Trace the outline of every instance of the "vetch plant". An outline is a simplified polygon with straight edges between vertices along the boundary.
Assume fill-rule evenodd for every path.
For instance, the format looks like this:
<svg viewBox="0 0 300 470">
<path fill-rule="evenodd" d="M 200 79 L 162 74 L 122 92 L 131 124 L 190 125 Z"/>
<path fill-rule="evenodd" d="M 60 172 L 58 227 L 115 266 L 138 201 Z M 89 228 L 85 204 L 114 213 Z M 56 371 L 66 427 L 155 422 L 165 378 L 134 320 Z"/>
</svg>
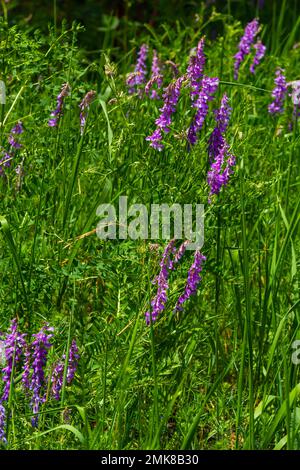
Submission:
<svg viewBox="0 0 300 470">
<path fill-rule="evenodd" d="M 25 339 L 27 335 L 18 331 L 18 324 L 16 319 L 13 319 L 8 332 L 4 337 L 5 362 L 2 368 L 2 380 L 4 384 L 3 392 L 0 401 L 0 439 L 3 443 L 7 442 L 5 427 L 8 417 L 6 415 L 5 403 L 8 402 L 12 388 L 21 387 L 25 393 L 26 401 L 29 400 L 29 405 L 32 411 L 32 416 L 31 425 L 37 428 L 40 406 L 50 400 L 51 396 L 57 401 L 60 397 L 59 393 L 63 385 L 64 362 L 66 357 L 65 353 L 58 366 L 49 364 L 48 355 L 49 350 L 53 347 L 54 328 L 46 324 L 42 327 L 38 333 L 31 335 L 33 339 L 31 343 Z M 73 339 L 68 354 L 68 360 L 66 372 L 66 384 L 70 385 L 73 381 L 80 357 L 75 339 Z M 47 388 L 50 380 L 53 384 L 50 397 L 47 397 Z M 15 383 L 15 378 L 21 369 L 21 382 Z M 59 383 L 52 378 L 58 375 L 58 370 L 62 371 L 59 378 Z"/>
</svg>

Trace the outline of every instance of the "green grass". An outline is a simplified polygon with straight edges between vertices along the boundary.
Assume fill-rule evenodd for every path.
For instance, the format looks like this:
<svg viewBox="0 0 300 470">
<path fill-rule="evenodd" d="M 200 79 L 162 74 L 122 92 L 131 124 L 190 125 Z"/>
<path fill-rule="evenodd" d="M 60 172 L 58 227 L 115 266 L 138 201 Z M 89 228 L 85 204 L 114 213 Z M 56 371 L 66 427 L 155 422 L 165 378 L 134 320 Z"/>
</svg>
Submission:
<svg viewBox="0 0 300 470">
<path fill-rule="evenodd" d="M 293 341 L 300 338 L 299 283 L 299 123 L 289 130 L 292 111 L 291 99 L 287 99 L 284 113 L 277 118 L 268 114 L 276 66 L 284 67 L 288 82 L 294 80 L 300 57 L 300 48 L 292 48 L 299 35 L 299 20 L 287 36 L 284 1 L 282 8 L 262 31 L 262 37 L 269 50 L 254 76 L 249 73 L 249 59 L 242 65 L 238 82 L 233 81 L 233 58 L 244 27 L 228 14 L 217 14 L 202 22 L 163 24 L 158 28 L 126 23 L 128 51 L 124 52 L 119 44 L 115 48 L 114 35 L 120 39 L 125 31 L 109 28 L 95 60 L 91 61 L 81 49 L 77 37 L 87 33 L 74 23 L 69 29 L 56 23 L 47 36 L 27 27 L 0 25 L 1 78 L 7 85 L 7 101 L 1 112 L 1 146 L 7 146 L 7 137 L 14 123 L 21 119 L 26 130 L 21 136 L 23 146 L 0 183 L 0 331 L 6 331 L 12 318 L 17 317 L 22 330 L 34 334 L 46 320 L 57 329 L 51 358 L 56 359 L 69 351 L 71 339 L 76 337 L 81 357 L 72 387 L 66 387 L 66 364 L 62 397 L 59 402 L 49 399 L 42 406 L 38 430 L 30 427 L 31 411 L 17 379 L 11 391 L 7 449 L 300 449 L 300 387 L 298 366 L 292 363 Z M 165 241 L 159 240 L 159 252 L 149 249 L 150 240 L 99 240 L 94 232 L 97 224 L 96 208 L 103 203 L 117 203 L 120 195 L 127 195 L 129 203 L 205 203 L 205 241 L 203 252 L 207 258 L 198 292 L 186 305 L 184 311 L 174 315 L 173 308 L 184 287 L 193 254 L 188 251 L 171 277 L 168 304 L 156 323 L 148 327 L 143 317 L 156 290 L 151 281 L 157 274 Z M 180 64 L 181 73 L 185 72 L 190 50 L 212 25 L 224 32 L 214 41 L 206 38 L 206 74 L 220 77 L 219 90 L 195 147 L 188 152 L 185 140 L 179 137 L 192 120 L 188 89 L 183 92 L 163 152 L 155 152 L 145 139 L 154 129 L 160 103 L 127 94 L 125 78 L 135 60 L 135 49 L 143 42 L 158 50 L 161 58 Z M 233 112 L 226 136 L 237 159 L 237 165 L 228 185 L 209 206 L 206 178 L 208 168 L 207 142 L 214 125 L 212 110 L 217 108 L 224 91 L 228 94 Z M 64 113 L 58 128 L 50 129 L 47 124 L 61 86 L 68 80 L 72 93 L 66 98 Z M 90 109 L 84 134 L 80 137 L 79 104 L 85 93 L 92 89 L 98 93 Z M 15 168 L 23 159 L 24 177 L 20 188 Z M 165 84 L 172 78 L 169 69 L 165 74 Z M 132 39 L 136 27 L 140 35 Z M 70 411 L 69 423 L 64 417 Z"/>
</svg>

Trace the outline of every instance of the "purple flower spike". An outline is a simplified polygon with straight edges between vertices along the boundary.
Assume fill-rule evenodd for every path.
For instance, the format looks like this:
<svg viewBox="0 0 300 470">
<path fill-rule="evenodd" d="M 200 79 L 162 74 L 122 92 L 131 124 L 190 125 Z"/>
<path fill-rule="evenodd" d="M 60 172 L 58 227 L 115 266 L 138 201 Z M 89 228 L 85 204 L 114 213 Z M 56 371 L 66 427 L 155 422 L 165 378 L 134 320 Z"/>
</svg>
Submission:
<svg viewBox="0 0 300 470">
<path fill-rule="evenodd" d="M 155 121 L 157 128 L 151 136 L 146 137 L 146 140 L 150 141 L 152 147 L 158 150 L 161 150 L 165 147 L 161 144 L 162 136 L 161 130 L 167 133 L 170 131 L 170 127 L 172 120 L 172 115 L 176 110 L 176 106 L 179 99 L 182 83 L 186 76 L 183 76 L 178 78 L 175 82 L 171 82 L 165 90 L 163 96 L 164 102 L 163 106 L 160 110 L 161 114 Z"/>
<path fill-rule="evenodd" d="M 218 78 L 212 78 L 204 76 L 202 80 L 202 87 L 199 94 L 198 98 L 194 105 L 197 110 L 190 127 L 188 130 L 188 140 L 191 145 L 195 145 L 197 141 L 197 134 L 202 127 L 208 112 L 208 102 L 213 100 L 213 96 L 218 88 L 219 80 Z"/>
<path fill-rule="evenodd" d="M 152 88 L 155 82 L 157 84 L 157 88 L 161 90 L 163 82 L 163 77 L 161 73 L 158 55 L 157 56 L 157 52 L 154 48 L 153 53 L 153 55 L 151 71 L 152 72 L 150 81 L 148 83 L 145 88 L 145 93 L 149 95 L 150 88 Z M 151 99 L 160 99 L 160 96 L 156 89 L 152 89 L 150 96 Z M 150 87 L 149 83 L 151 83 Z"/>
<path fill-rule="evenodd" d="M 163 150 L 164 146 L 161 142 L 162 138 L 162 134 L 160 129 L 159 128 L 155 130 L 151 136 L 146 137 L 146 140 L 151 142 L 150 145 L 152 147 L 155 149 L 160 151 Z"/>
<path fill-rule="evenodd" d="M 187 247 L 190 242 L 187 240 L 181 244 L 178 250 L 175 255 L 174 259 L 174 263 L 178 263 L 184 255 Z"/>
<path fill-rule="evenodd" d="M 87 116 L 90 105 L 96 94 L 96 92 L 92 90 L 91 89 L 84 97 L 79 106 L 81 112 L 80 113 L 80 118 L 81 134 L 82 136 L 85 127 Z"/>
<path fill-rule="evenodd" d="M 276 86 L 275 87 L 272 92 L 272 96 L 274 100 L 268 107 L 269 113 L 274 114 L 282 113 L 283 111 L 283 107 L 285 98 L 287 91 L 287 85 L 285 77 L 283 74 L 284 71 L 280 68 L 277 68 L 276 73 L 276 77 L 274 81 Z"/>
<path fill-rule="evenodd" d="M 259 65 L 259 64 L 261 60 L 264 56 L 266 51 L 266 46 L 262 44 L 261 40 L 258 40 L 254 47 L 256 49 L 256 53 L 254 57 L 253 62 L 250 67 L 250 72 L 254 74 L 255 72 L 255 66 Z"/>
<path fill-rule="evenodd" d="M 229 146 L 223 134 L 224 134 L 228 126 L 231 112 L 231 109 L 228 103 L 228 98 L 225 93 L 222 98 L 220 108 L 214 112 L 215 118 L 217 124 L 210 137 L 208 150 L 211 166 L 207 176 L 207 180 L 210 187 L 210 196 L 214 194 L 219 194 L 221 188 L 227 184 L 230 176 L 233 172 L 232 168 L 235 164 L 235 158 L 229 150 Z M 208 202 L 211 202 L 210 197 Z"/>
<path fill-rule="evenodd" d="M 61 361 L 57 363 L 56 367 L 55 367 L 51 378 L 52 386 L 52 393 L 55 399 L 58 400 L 60 399 L 60 394 L 63 384 L 64 366 L 65 356 L 64 354 Z M 78 353 L 78 348 L 75 339 L 73 339 L 70 349 L 69 353 L 67 373 L 66 380 L 67 384 L 69 384 L 73 381 L 80 357 Z"/>
<path fill-rule="evenodd" d="M 21 121 L 20 121 L 16 124 L 17 125 L 13 127 L 11 131 L 12 134 L 16 134 L 18 135 L 24 132 L 23 126 Z"/>
<path fill-rule="evenodd" d="M 51 127 L 56 127 L 58 124 L 59 120 L 62 115 L 63 109 L 63 105 L 65 97 L 68 96 L 68 95 L 70 91 L 70 87 L 68 83 L 66 83 L 62 85 L 61 90 L 58 96 L 57 97 L 57 105 L 55 110 L 51 112 L 52 119 L 51 117 L 48 122 L 48 126 Z"/>
<path fill-rule="evenodd" d="M 259 28 L 259 23 L 257 19 L 254 19 L 247 25 L 244 31 L 244 34 L 241 39 L 239 45 L 239 49 L 238 53 L 234 56 L 235 60 L 234 67 L 234 79 L 237 80 L 238 78 L 238 73 L 240 66 L 244 59 L 246 55 L 250 54 L 250 49 L 258 32 Z"/>
<path fill-rule="evenodd" d="M 171 119 L 172 115 L 176 110 L 177 103 L 179 99 L 182 83 L 185 77 L 179 77 L 175 82 L 171 82 L 165 90 L 165 93 L 163 94 L 164 104 L 160 110 L 161 114 L 158 119 L 155 120 L 156 125 L 160 128 L 166 133 L 170 132 Z"/>
<path fill-rule="evenodd" d="M 171 254 L 172 254 L 176 251 L 175 244 L 175 240 L 171 240 L 166 247 L 163 254 L 160 264 L 161 269 L 159 274 L 153 282 L 157 284 L 158 288 L 157 290 L 157 294 L 151 302 L 151 312 L 147 311 L 145 315 L 147 325 L 148 325 L 152 322 L 156 321 L 159 314 L 164 310 L 167 299 L 168 283 L 169 271 L 173 269 L 174 265 L 170 258 Z"/>
<path fill-rule="evenodd" d="M 126 82 L 128 89 L 129 94 L 137 93 L 137 87 L 145 83 L 146 79 L 147 70 L 146 61 L 148 53 L 148 46 L 145 44 L 143 44 L 140 49 L 138 53 L 138 57 L 134 72 L 129 74 L 128 74 Z"/>
<path fill-rule="evenodd" d="M 184 292 L 179 298 L 175 307 L 175 311 L 183 311 L 183 305 L 191 296 L 196 294 L 198 285 L 202 279 L 200 273 L 202 270 L 202 264 L 207 258 L 197 250 L 194 255 L 194 261 L 188 272 L 188 276 Z"/>
<path fill-rule="evenodd" d="M 187 74 L 190 84 L 191 91 L 190 94 L 193 102 L 198 96 L 200 91 L 201 85 L 201 81 L 203 76 L 203 72 L 205 63 L 204 46 L 204 37 L 199 42 L 196 50 L 196 54 L 190 56 L 189 64 L 187 70 Z"/>
<path fill-rule="evenodd" d="M 78 362 L 80 358 L 80 356 L 78 352 L 78 348 L 75 339 L 73 339 L 70 350 L 69 355 L 68 365 L 67 376 L 67 383 L 70 384 L 73 380 L 78 366 Z"/>
<path fill-rule="evenodd" d="M 8 138 L 8 141 L 12 148 L 17 149 L 23 148 L 22 147 L 22 145 L 18 142 L 14 136 L 22 134 L 24 131 L 21 120 L 11 129 L 11 130 L 10 134 Z"/>
<path fill-rule="evenodd" d="M 5 431 L 6 423 L 6 411 L 2 403 L 0 401 L 0 441 L 5 444 L 7 443 Z"/>
<path fill-rule="evenodd" d="M 39 408 L 40 404 L 44 402 L 44 398 L 41 393 L 42 390 L 45 383 L 45 377 L 44 368 L 46 364 L 48 352 L 52 345 L 50 342 L 53 336 L 54 327 L 49 327 L 49 325 L 45 325 L 38 333 L 33 335 L 34 339 L 32 343 L 32 368 L 33 370 L 31 380 L 30 389 L 33 393 L 31 403 L 32 409 L 34 415 L 32 419 L 32 425 L 37 427 Z"/>
<path fill-rule="evenodd" d="M 218 153 L 220 149 L 224 144 L 224 138 L 222 134 L 224 134 L 228 126 L 231 112 L 231 108 L 228 103 L 228 98 L 226 94 L 224 94 L 221 101 L 221 105 L 219 109 L 214 111 L 216 121 L 217 125 L 214 129 L 210 137 L 209 142 L 209 155 L 211 159 L 215 157 Z"/>
<path fill-rule="evenodd" d="M 17 320 L 13 319 L 10 326 L 9 332 L 6 336 L 5 341 L 5 350 L 6 366 L 2 370 L 2 377 L 4 384 L 4 388 L 2 397 L 2 401 L 7 401 L 9 397 L 10 388 L 11 384 L 13 368 L 20 362 L 26 344 L 25 337 L 27 335 L 18 332 L 18 327 Z"/>
</svg>

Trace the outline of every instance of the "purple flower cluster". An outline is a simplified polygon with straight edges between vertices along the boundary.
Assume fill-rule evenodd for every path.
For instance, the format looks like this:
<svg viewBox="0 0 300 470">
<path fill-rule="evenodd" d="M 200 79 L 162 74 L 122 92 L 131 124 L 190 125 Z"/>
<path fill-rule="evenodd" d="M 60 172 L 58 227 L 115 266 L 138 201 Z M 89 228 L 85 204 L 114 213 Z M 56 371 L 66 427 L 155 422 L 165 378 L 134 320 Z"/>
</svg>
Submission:
<svg viewBox="0 0 300 470">
<path fill-rule="evenodd" d="M 58 362 L 53 371 L 51 379 L 52 387 L 52 393 L 55 399 L 58 400 L 60 399 L 60 394 L 63 384 L 64 366 L 64 362 L 66 358 L 64 354 L 62 360 Z M 66 381 L 69 385 L 73 381 L 80 357 L 78 352 L 78 348 L 75 340 L 73 339 L 70 349 L 69 353 L 67 371 Z"/>
<path fill-rule="evenodd" d="M 209 148 L 208 148 L 211 166 L 207 178 L 208 183 L 210 187 L 210 196 L 214 194 L 219 194 L 221 188 L 227 184 L 230 176 L 233 172 L 232 168 L 235 164 L 235 157 L 229 150 L 229 146 L 223 134 L 224 134 L 227 128 L 229 121 L 231 109 L 228 103 L 228 97 L 224 93 L 219 110 L 215 111 L 215 117 L 217 125 L 213 131 L 209 140 Z M 211 202 L 210 198 L 208 202 Z"/>
<path fill-rule="evenodd" d="M 6 411 L 0 400 L 0 442 L 6 444 L 7 442 L 5 430 L 6 424 Z"/>
<path fill-rule="evenodd" d="M 190 84 L 191 89 L 190 94 L 193 102 L 198 96 L 200 92 L 201 84 L 204 68 L 205 63 L 204 46 L 204 37 L 199 42 L 196 51 L 196 53 L 191 55 L 189 60 L 189 64 L 187 70 L 187 74 Z"/>
<path fill-rule="evenodd" d="M 32 425 L 37 426 L 38 415 L 39 409 L 40 404 L 45 401 L 45 396 L 41 392 L 43 389 L 45 382 L 45 375 L 44 368 L 46 365 L 48 352 L 52 345 L 50 342 L 53 336 L 54 327 L 49 327 L 49 325 L 45 325 L 37 334 L 33 334 L 34 340 L 31 345 L 32 349 L 32 373 L 30 385 L 30 390 L 32 391 L 32 395 L 31 404 L 34 416 L 32 418 Z"/>
<path fill-rule="evenodd" d="M 153 282 L 158 285 L 157 295 L 155 297 L 151 302 L 152 309 L 151 314 L 148 310 L 145 315 L 147 325 L 149 325 L 151 321 L 154 322 L 157 320 L 159 314 L 164 310 L 167 300 L 167 292 L 169 287 L 168 282 L 169 275 L 171 271 L 174 271 L 175 265 L 179 263 L 186 251 L 187 247 L 190 242 L 187 240 L 183 242 L 177 250 L 175 246 L 175 241 L 174 239 L 169 242 L 164 251 L 160 264 L 160 272 Z"/>
<path fill-rule="evenodd" d="M 27 344 L 25 338 L 26 335 L 19 332 L 18 327 L 17 320 L 13 319 L 8 332 L 4 337 L 0 344 L 3 344 L 5 365 L 2 369 L 2 379 L 4 383 L 3 393 L 0 399 L 0 441 L 6 442 L 5 429 L 5 412 L 4 402 L 8 401 L 10 392 L 14 379 L 16 368 L 23 370 L 21 381 L 22 386 L 30 400 L 30 404 L 33 412 L 32 425 L 37 427 L 39 409 L 40 405 L 46 401 L 46 391 L 47 383 L 51 380 L 53 383 L 53 377 L 46 377 L 45 374 L 49 350 L 52 346 L 53 333 L 54 329 L 47 324 L 36 334 L 32 334 L 33 340 L 31 344 Z M 74 377 L 78 364 L 79 359 L 78 348 L 74 339 L 69 350 L 66 384 L 70 384 Z M 57 398 L 60 390 L 58 386 L 52 389 L 52 397 Z M 64 365 L 62 362 L 62 376 L 63 374 Z"/>
<path fill-rule="evenodd" d="M 57 97 L 57 105 L 55 110 L 51 112 L 51 118 L 48 122 L 49 127 L 56 127 L 58 124 L 59 120 L 62 115 L 63 109 L 63 105 L 65 97 L 68 96 L 68 95 L 70 91 L 70 87 L 68 83 L 66 83 L 62 85 L 61 90 Z"/>
<path fill-rule="evenodd" d="M 239 68 L 245 57 L 247 55 L 250 53 L 250 49 L 258 32 L 259 28 L 259 23 L 257 19 L 255 19 L 248 23 L 245 29 L 244 34 L 241 39 L 239 45 L 239 49 L 238 53 L 234 56 L 235 60 L 234 67 L 234 77 L 237 81 Z"/>
<path fill-rule="evenodd" d="M 153 53 L 153 57 L 151 69 L 151 77 L 145 87 L 145 92 L 148 96 L 151 90 L 150 98 L 153 99 L 160 99 L 160 96 L 156 89 L 153 89 L 153 85 L 155 84 L 157 85 L 157 89 L 161 89 L 162 87 L 163 81 L 163 77 L 161 73 L 158 55 L 157 56 L 157 52 L 154 48 Z"/>
<path fill-rule="evenodd" d="M 83 135 L 84 130 L 86 122 L 88 112 L 90 105 L 96 94 L 96 92 L 92 90 L 85 95 L 79 106 L 80 110 L 80 119 L 81 135 Z"/>
<path fill-rule="evenodd" d="M 9 332 L 6 336 L 5 341 L 5 350 L 6 366 L 2 370 L 2 377 L 4 384 L 4 389 L 2 397 L 2 401 L 7 401 L 9 397 L 10 389 L 12 382 L 14 369 L 21 360 L 23 354 L 23 350 L 26 344 L 25 337 L 27 335 L 18 332 L 18 327 L 17 320 L 13 319 L 10 327 Z"/>
<path fill-rule="evenodd" d="M 18 135 L 22 134 L 24 131 L 23 126 L 21 121 L 20 121 L 12 128 L 8 138 L 8 142 L 10 146 L 9 152 L 3 149 L 2 150 L 3 157 L 0 158 L 0 176 L 4 176 L 4 167 L 10 167 L 11 165 L 11 161 L 13 158 L 17 149 L 18 150 L 23 147 L 22 146 L 22 145 L 16 137 Z"/>
<path fill-rule="evenodd" d="M 266 51 L 266 46 L 260 41 L 262 40 L 258 40 L 256 44 L 254 44 L 254 48 L 256 49 L 256 52 L 252 63 L 250 67 L 250 72 L 254 74 L 255 72 L 255 68 L 260 62 L 264 56 Z"/>
<path fill-rule="evenodd" d="M 183 293 L 178 299 L 175 309 L 177 311 L 183 310 L 182 306 L 190 297 L 196 293 L 198 285 L 202 279 L 200 273 L 202 270 L 202 265 L 206 258 L 201 252 L 197 250 L 194 254 L 194 261 L 188 272 L 188 276 L 185 288 Z"/>
<path fill-rule="evenodd" d="M 175 82 L 171 82 L 165 90 L 163 96 L 164 102 L 163 106 L 160 110 L 161 114 L 155 121 L 157 128 L 152 135 L 146 137 L 146 140 L 151 142 L 152 147 L 158 150 L 162 150 L 164 147 L 161 142 L 162 138 L 162 131 L 166 133 L 170 132 L 170 127 L 172 120 L 172 115 L 175 111 L 179 99 L 182 83 L 186 76 L 183 76 L 178 78 Z"/>
<path fill-rule="evenodd" d="M 196 108 L 196 112 L 192 122 L 188 130 L 188 140 L 191 145 L 195 145 L 197 141 L 197 134 L 202 127 L 208 112 L 208 102 L 213 100 L 213 96 L 218 88 L 219 80 L 218 78 L 212 78 L 204 76 L 202 80 L 202 86 L 197 99 L 194 103 L 194 107 Z"/>
<path fill-rule="evenodd" d="M 274 114 L 282 113 L 283 111 L 283 107 L 285 98 L 287 91 L 287 85 L 285 77 L 283 73 L 284 72 L 281 68 L 277 68 L 276 73 L 276 77 L 274 81 L 276 86 L 275 87 L 272 92 L 272 96 L 274 99 L 272 103 L 268 106 L 269 113 Z"/>
<path fill-rule="evenodd" d="M 132 94 L 138 91 L 137 88 L 140 85 L 144 84 L 146 80 L 147 70 L 146 61 L 148 53 L 148 46 L 145 44 L 143 44 L 140 49 L 138 53 L 138 57 L 134 72 L 128 74 L 126 82 L 128 89 L 129 94 Z"/>
<path fill-rule="evenodd" d="M 157 284 L 158 287 L 157 294 L 151 302 L 151 312 L 149 311 L 145 312 L 146 322 L 148 326 L 151 322 L 156 322 L 158 316 L 164 309 L 167 301 L 168 279 L 170 271 L 173 269 L 173 263 L 171 260 L 171 255 L 176 251 L 175 244 L 175 240 L 171 240 L 168 244 L 164 251 L 160 264 L 161 268 L 159 274 L 153 282 Z"/>
</svg>

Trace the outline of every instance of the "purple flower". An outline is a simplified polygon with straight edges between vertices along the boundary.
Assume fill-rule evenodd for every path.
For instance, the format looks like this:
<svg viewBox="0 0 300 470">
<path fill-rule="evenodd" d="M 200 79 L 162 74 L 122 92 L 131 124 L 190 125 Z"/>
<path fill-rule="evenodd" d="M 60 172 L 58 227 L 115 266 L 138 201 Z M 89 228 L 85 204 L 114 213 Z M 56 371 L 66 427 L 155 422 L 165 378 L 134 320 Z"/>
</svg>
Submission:
<svg viewBox="0 0 300 470">
<path fill-rule="evenodd" d="M 189 63 L 187 70 L 187 74 L 190 84 L 191 91 L 190 94 L 193 102 L 199 95 L 205 62 L 204 47 L 204 37 L 199 42 L 196 50 L 196 54 L 190 56 Z"/>
<path fill-rule="evenodd" d="M 255 37 L 258 32 L 259 28 L 259 23 L 257 19 L 254 19 L 247 25 L 244 31 L 244 34 L 241 39 L 239 45 L 239 49 L 238 53 L 234 56 L 235 60 L 234 67 L 234 78 L 236 81 L 238 77 L 238 73 L 240 66 L 246 55 L 249 55 L 251 46 L 253 44 Z"/>
<path fill-rule="evenodd" d="M 2 397 L 2 401 L 7 401 L 9 396 L 11 384 L 13 371 L 16 365 L 20 362 L 26 343 L 25 338 L 26 334 L 22 334 L 17 331 L 18 325 L 16 319 L 13 319 L 9 328 L 9 332 L 6 336 L 5 341 L 5 350 L 6 366 L 2 370 L 2 379 L 4 383 L 4 388 Z"/>
<path fill-rule="evenodd" d="M 231 112 L 231 108 L 228 103 L 228 98 L 225 93 L 222 98 L 220 108 L 214 111 L 215 119 L 217 124 L 212 133 L 209 140 L 209 155 L 211 158 L 215 157 L 218 153 L 219 149 L 224 145 L 224 139 L 223 135 L 225 132 L 228 126 Z"/>
<path fill-rule="evenodd" d="M 158 275 L 153 282 L 158 285 L 157 293 L 155 297 L 151 302 L 151 312 L 147 311 L 145 315 L 147 325 L 148 325 L 152 322 L 156 321 L 158 316 L 164 309 L 167 301 L 168 281 L 169 273 L 173 268 L 173 263 L 170 258 L 171 254 L 173 254 L 176 250 L 175 245 L 175 240 L 171 240 L 166 247 L 163 254 L 160 264 L 161 269 Z"/>
<path fill-rule="evenodd" d="M 153 134 L 147 137 L 146 136 L 146 140 L 151 142 L 150 146 L 160 151 L 163 150 L 164 146 L 161 142 L 162 138 L 162 134 L 160 129 L 158 127 L 153 133 Z"/>
<path fill-rule="evenodd" d="M 232 168 L 235 164 L 235 157 L 229 150 L 229 146 L 223 134 L 224 134 L 228 126 L 231 112 L 231 109 L 228 103 L 228 98 L 225 93 L 222 98 L 220 108 L 214 112 L 215 118 L 217 124 L 210 137 L 208 151 L 210 159 L 210 169 L 208 173 L 207 180 L 210 187 L 210 196 L 214 194 L 219 194 L 222 187 L 228 183 L 229 177 L 233 172 Z M 210 197 L 208 202 L 211 202 Z"/>
<path fill-rule="evenodd" d="M 206 260 L 205 256 L 201 254 L 201 252 L 197 250 L 194 254 L 194 261 L 188 272 L 188 276 L 184 292 L 179 298 L 175 307 L 175 311 L 179 311 L 184 310 L 182 306 L 192 295 L 196 294 L 197 288 L 201 280 L 200 272 L 202 271 L 202 263 Z"/>
<path fill-rule="evenodd" d="M 187 240 L 180 245 L 180 246 L 178 250 L 175 255 L 174 259 L 174 263 L 178 263 L 180 261 L 184 254 L 188 245 L 190 242 Z"/>
<path fill-rule="evenodd" d="M 55 399 L 58 400 L 60 399 L 60 392 L 62 388 L 63 382 L 64 366 L 64 362 L 66 358 L 64 354 L 62 360 L 63 361 L 58 362 L 54 370 L 51 378 L 52 386 L 52 393 Z M 66 380 L 67 384 L 71 384 L 75 375 L 80 357 L 78 353 L 78 348 L 75 339 L 73 339 L 70 349 L 69 354 L 67 372 Z"/>
<path fill-rule="evenodd" d="M 145 93 L 148 94 L 155 83 L 157 84 L 157 88 L 161 90 L 163 82 L 163 77 L 160 70 L 159 59 L 157 53 L 157 52 L 154 48 L 153 53 L 153 58 L 152 62 L 151 71 L 152 72 L 150 81 L 147 84 L 145 88 Z M 152 89 L 150 96 L 151 99 L 160 99 L 160 96 L 156 89 Z"/>
<path fill-rule="evenodd" d="M 276 86 L 275 87 L 272 92 L 272 96 L 274 100 L 268 107 L 269 113 L 273 114 L 282 113 L 283 111 L 283 107 L 285 98 L 287 91 L 287 85 L 285 77 L 283 74 L 284 71 L 280 68 L 277 68 L 276 73 L 276 77 L 274 81 Z"/>
<path fill-rule="evenodd" d="M 80 356 L 78 352 L 78 348 L 75 339 L 73 339 L 71 344 L 71 348 L 70 348 L 68 361 L 67 378 L 67 383 L 70 384 L 73 380 L 78 366 L 78 362 L 80 358 Z"/>
<path fill-rule="evenodd" d="M 170 128 L 172 115 L 176 110 L 177 103 L 179 98 L 181 89 L 182 83 L 185 77 L 179 77 L 175 82 L 171 82 L 167 87 L 163 95 L 164 103 L 162 108 L 160 109 L 161 113 L 159 117 L 155 121 L 156 125 L 160 128 L 166 133 L 170 132 Z"/>
<path fill-rule="evenodd" d="M 194 145 L 197 141 L 197 134 L 202 127 L 209 108 L 208 107 L 208 102 L 213 100 L 213 96 L 217 89 L 218 88 L 219 80 L 218 78 L 212 78 L 204 76 L 202 80 L 202 87 L 199 93 L 199 95 L 194 105 L 197 110 L 189 129 L 188 130 L 188 140 L 191 145 Z"/>
<path fill-rule="evenodd" d="M 82 136 L 85 127 L 87 116 L 90 105 L 96 94 L 96 92 L 92 90 L 91 89 L 84 97 L 79 106 L 81 112 L 80 113 L 80 118 L 81 134 Z"/>
<path fill-rule="evenodd" d="M 128 90 L 129 94 L 134 94 L 137 90 L 137 86 L 145 83 L 146 79 L 147 69 L 146 62 L 148 51 L 148 46 L 145 44 L 143 44 L 140 49 L 138 53 L 138 57 L 134 72 L 129 74 L 128 74 L 127 78 L 126 83 L 129 89 Z"/>
<path fill-rule="evenodd" d="M 52 385 L 52 393 L 55 399 L 58 400 L 60 399 L 60 393 L 62 388 L 63 382 L 64 367 L 64 363 L 62 362 L 58 362 L 53 371 L 51 379 Z"/>
<path fill-rule="evenodd" d="M 14 136 L 17 135 L 19 135 L 24 132 L 23 126 L 21 121 L 19 121 L 12 129 L 10 134 L 8 138 L 8 141 L 12 148 L 18 149 L 22 148 L 22 145 L 18 142 Z"/>
<path fill-rule="evenodd" d="M 45 325 L 37 334 L 33 334 L 34 340 L 32 343 L 32 374 L 30 386 L 30 390 L 34 393 L 32 395 L 31 404 L 33 411 L 32 425 L 37 427 L 38 413 L 39 409 L 39 405 L 44 402 L 43 391 L 43 387 L 45 384 L 45 377 L 44 368 L 46 364 L 48 352 L 52 345 L 50 342 L 53 336 L 54 327 L 49 327 L 49 325 Z"/>
<path fill-rule="evenodd" d="M 233 167 L 236 162 L 235 156 L 229 152 L 229 146 L 225 140 L 223 146 L 219 150 L 216 156 L 214 161 L 211 165 L 210 169 L 208 172 L 207 181 L 210 187 L 210 196 L 214 194 L 219 194 L 222 187 L 227 185 L 230 176 L 233 172 Z M 212 201 L 209 197 L 209 203 Z"/>
<path fill-rule="evenodd" d="M 68 95 L 70 91 L 70 87 L 68 83 L 66 83 L 62 85 L 61 90 L 57 97 L 57 105 L 55 110 L 51 112 L 52 119 L 48 120 L 48 125 L 51 127 L 56 127 L 60 118 L 62 115 L 64 98 Z"/>
<path fill-rule="evenodd" d="M 0 401 L 0 441 L 5 444 L 7 443 L 5 430 L 6 424 L 6 412 L 4 407 L 2 403 Z"/>
<path fill-rule="evenodd" d="M 4 176 L 4 167 L 10 167 L 11 165 L 12 155 L 11 155 L 6 152 L 2 158 L 0 158 L 0 176 Z"/>
<path fill-rule="evenodd" d="M 256 49 L 256 53 L 254 57 L 253 61 L 250 67 L 250 72 L 254 74 L 255 72 L 255 66 L 259 65 L 260 62 L 263 57 L 264 57 L 266 49 L 266 46 L 262 44 L 261 40 L 258 40 L 254 47 Z"/>
<path fill-rule="evenodd" d="M 157 128 L 151 136 L 146 137 L 146 140 L 151 141 L 151 146 L 156 149 L 161 150 L 165 147 L 161 144 L 162 136 L 161 129 L 167 134 L 170 130 L 169 126 L 171 125 L 172 115 L 175 111 L 176 107 L 180 94 L 182 83 L 186 76 L 183 76 L 178 78 L 175 82 L 171 82 L 165 90 L 163 96 L 164 102 L 163 106 L 160 110 L 161 114 L 155 121 Z"/>
</svg>

